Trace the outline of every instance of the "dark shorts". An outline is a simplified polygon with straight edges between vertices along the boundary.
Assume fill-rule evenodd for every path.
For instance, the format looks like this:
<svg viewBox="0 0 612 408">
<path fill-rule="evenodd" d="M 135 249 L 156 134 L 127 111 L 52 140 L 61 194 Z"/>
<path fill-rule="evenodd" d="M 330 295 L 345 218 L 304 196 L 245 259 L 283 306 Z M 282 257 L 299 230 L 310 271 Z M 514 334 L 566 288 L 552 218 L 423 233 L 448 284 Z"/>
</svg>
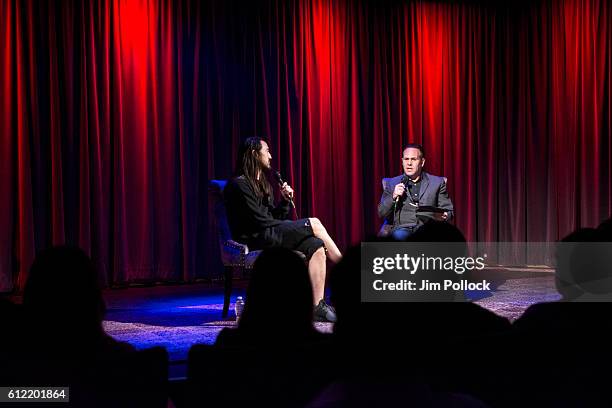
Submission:
<svg viewBox="0 0 612 408">
<path fill-rule="evenodd" d="M 319 248 L 324 247 L 323 241 L 315 236 L 312 227 L 308 218 L 293 221 L 287 220 L 276 226 L 267 228 L 258 241 L 248 245 L 254 249 L 261 248 L 281 247 L 301 252 L 305 254 L 308 261 Z"/>
</svg>

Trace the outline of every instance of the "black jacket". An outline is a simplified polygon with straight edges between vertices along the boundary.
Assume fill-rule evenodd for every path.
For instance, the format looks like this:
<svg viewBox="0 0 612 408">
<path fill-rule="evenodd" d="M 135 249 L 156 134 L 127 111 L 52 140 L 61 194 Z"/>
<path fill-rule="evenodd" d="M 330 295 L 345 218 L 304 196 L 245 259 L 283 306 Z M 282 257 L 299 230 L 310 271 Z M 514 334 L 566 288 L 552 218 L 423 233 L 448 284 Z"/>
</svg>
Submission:
<svg viewBox="0 0 612 408">
<path fill-rule="evenodd" d="M 290 215 L 290 203 L 283 199 L 277 206 L 273 206 L 273 198 L 268 196 L 258 197 L 253 189 L 244 176 L 240 176 L 229 180 L 224 190 L 224 195 L 228 220 L 233 239 L 251 246 L 257 242 L 260 247 L 265 242 L 272 244 L 271 240 L 275 240 L 273 228 L 283 222 Z"/>
</svg>

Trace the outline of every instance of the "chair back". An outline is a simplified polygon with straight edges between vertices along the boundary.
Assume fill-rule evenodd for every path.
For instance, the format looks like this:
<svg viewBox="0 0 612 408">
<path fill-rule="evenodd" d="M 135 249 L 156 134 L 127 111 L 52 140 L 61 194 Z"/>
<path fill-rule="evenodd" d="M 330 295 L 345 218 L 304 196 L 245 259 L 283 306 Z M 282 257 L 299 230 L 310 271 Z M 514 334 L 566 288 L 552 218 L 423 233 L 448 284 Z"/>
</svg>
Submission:
<svg viewBox="0 0 612 408">
<path fill-rule="evenodd" d="M 389 223 L 387 218 L 385 218 L 378 233 L 379 238 L 380 237 L 387 237 L 390 233 L 393 227 L 392 224 Z M 388 184 L 391 179 L 389 178 L 384 178 L 383 177 L 382 182 L 383 191 L 387 188 Z"/>
<path fill-rule="evenodd" d="M 231 233 L 228 221 L 225 203 L 223 193 L 225 187 L 227 183 L 227 180 L 209 180 L 209 200 L 214 213 L 215 224 L 220 246 L 222 247 L 225 242 L 232 240 Z"/>
</svg>

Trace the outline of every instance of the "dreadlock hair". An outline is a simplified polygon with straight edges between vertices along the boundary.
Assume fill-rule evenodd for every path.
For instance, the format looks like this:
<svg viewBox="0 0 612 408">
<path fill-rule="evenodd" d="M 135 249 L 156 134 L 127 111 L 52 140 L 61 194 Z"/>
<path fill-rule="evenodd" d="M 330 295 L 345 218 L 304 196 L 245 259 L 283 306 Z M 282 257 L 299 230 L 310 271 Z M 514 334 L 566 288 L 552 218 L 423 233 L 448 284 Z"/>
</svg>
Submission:
<svg viewBox="0 0 612 408">
<path fill-rule="evenodd" d="M 253 189 L 256 195 L 260 198 L 265 196 L 272 197 L 272 188 L 266 176 L 265 171 L 259 159 L 259 155 L 262 148 L 262 142 L 268 142 L 264 139 L 259 137 L 249 137 L 241 143 L 235 166 L 235 176 L 244 176 Z M 258 172 L 260 172 L 260 178 L 257 179 Z"/>
</svg>

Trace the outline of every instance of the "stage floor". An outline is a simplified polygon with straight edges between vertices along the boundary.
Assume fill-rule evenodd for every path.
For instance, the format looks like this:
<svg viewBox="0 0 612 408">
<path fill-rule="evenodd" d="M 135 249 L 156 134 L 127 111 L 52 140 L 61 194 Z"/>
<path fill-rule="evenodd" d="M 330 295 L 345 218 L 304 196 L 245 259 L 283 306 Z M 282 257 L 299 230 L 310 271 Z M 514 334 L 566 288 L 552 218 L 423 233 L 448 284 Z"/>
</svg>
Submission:
<svg viewBox="0 0 612 408">
<path fill-rule="evenodd" d="M 221 320 L 221 314 L 223 298 L 222 287 L 218 284 L 186 284 L 184 285 L 160 286 L 107 290 L 104 293 L 108 309 L 104 326 L 106 332 L 118 340 L 127 342 L 140 349 L 156 346 L 165 347 L 168 351 L 171 363 L 171 376 L 180 377 L 184 375 L 184 366 L 189 348 L 196 343 L 213 344 L 221 328 L 234 326 L 233 302 L 231 306 L 229 320 Z M 553 271 L 545 268 L 498 268 L 481 271 L 474 279 L 486 279 L 493 282 L 492 291 L 482 293 L 470 292 L 466 294 L 477 303 L 512 321 L 519 317 L 528 306 L 535 303 L 558 300 L 559 296 L 555 289 Z M 244 296 L 246 281 L 237 281 L 232 300 L 237 296 Z M 317 323 L 316 328 L 324 332 L 332 332 L 332 324 Z M 276 323 L 271 319 L 270 328 Z"/>
</svg>

